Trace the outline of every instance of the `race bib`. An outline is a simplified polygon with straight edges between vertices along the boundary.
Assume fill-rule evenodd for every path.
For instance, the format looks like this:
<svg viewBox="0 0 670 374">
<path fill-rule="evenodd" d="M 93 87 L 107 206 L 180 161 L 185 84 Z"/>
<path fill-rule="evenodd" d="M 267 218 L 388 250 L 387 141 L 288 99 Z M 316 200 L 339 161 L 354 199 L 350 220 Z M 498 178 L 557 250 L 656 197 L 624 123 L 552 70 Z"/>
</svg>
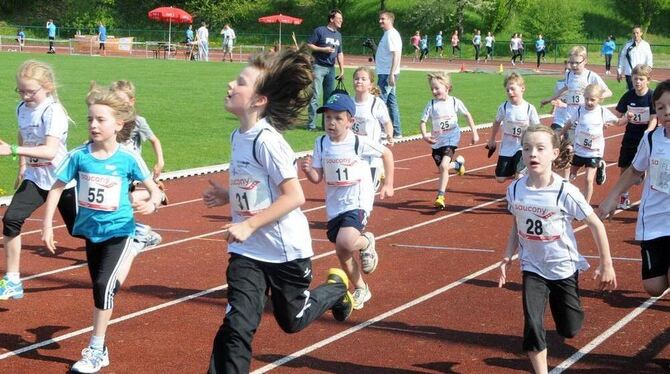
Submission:
<svg viewBox="0 0 670 374">
<path fill-rule="evenodd" d="M 115 176 L 79 172 L 79 179 L 78 200 L 79 206 L 101 211 L 115 211 L 119 208 L 119 204 L 122 191 L 121 187 L 122 183 L 121 177 Z"/>
<path fill-rule="evenodd" d="M 505 121 L 504 127 L 504 135 L 513 137 L 517 138 L 521 137 L 524 130 L 528 127 L 528 123 L 525 121 Z"/>
<path fill-rule="evenodd" d="M 547 242 L 558 240 L 565 229 L 563 224 L 561 210 L 557 207 L 550 207 L 527 205 L 515 201 L 514 208 L 519 236 L 527 240 Z"/>
<path fill-rule="evenodd" d="M 353 125 L 352 126 L 352 130 L 355 134 L 364 136 L 368 134 L 366 133 L 365 128 L 366 120 L 365 118 L 355 117 L 355 121 Z"/>
<path fill-rule="evenodd" d="M 569 90 L 566 96 L 566 102 L 570 105 L 578 105 L 582 103 L 583 99 L 582 91 L 580 90 Z"/>
<path fill-rule="evenodd" d="M 665 194 L 670 194 L 670 160 L 666 159 L 650 159 L 650 172 L 651 188 L 657 191 L 667 193 Z"/>
<path fill-rule="evenodd" d="M 648 124 L 650 117 L 650 107 L 643 107 L 641 108 L 628 106 L 628 113 L 632 113 L 632 118 L 627 122 L 634 124 Z"/>
<path fill-rule="evenodd" d="M 269 207 L 272 203 L 269 186 L 262 182 L 262 178 L 255 178 L 250 175 L 231 176 L 229 195 L 233 210 L 242 216 L 252 216 Z"/>
<path fill-rule="evenodd" d="M 326 158 L 324 161 L 324 174 L 327 186 L 351 186 L 360 183 L 361 179 L 361 165 L 358 159 L 354 158 L 343 158 L 339 159 L 331 158 Z"/>
<path fill-rule="evenodd" d="M 438 136 L 445 133 L 449 132 L 453 130 L 458 126 L 457 123 L 451 123 L 450 118 L 448 119 L 444 119 L 433 121 L 433 128 L 432 135 L 434 136 Z"/>
<path fill-rule="evenodd" d="M 24 157 L 27 161 L 27 166 L 32 167 L 48 167 L 52 165 L 50 160 L 42 159 L 34 157 Z M 31 143 L 29 142 L 25 142 L 22 146 L 29 147 L 36 147 L 42 145 L 42 144 Z"/>
<path fill-rule="evenodd" d="M 575 144 L 587 149 L 591 150 L 596 151 L 600 150 L 600 141 L 602 138 L 602 133 L 596 133 L 580 129 L 576 134 L 576 139 Z"/>
</svg>

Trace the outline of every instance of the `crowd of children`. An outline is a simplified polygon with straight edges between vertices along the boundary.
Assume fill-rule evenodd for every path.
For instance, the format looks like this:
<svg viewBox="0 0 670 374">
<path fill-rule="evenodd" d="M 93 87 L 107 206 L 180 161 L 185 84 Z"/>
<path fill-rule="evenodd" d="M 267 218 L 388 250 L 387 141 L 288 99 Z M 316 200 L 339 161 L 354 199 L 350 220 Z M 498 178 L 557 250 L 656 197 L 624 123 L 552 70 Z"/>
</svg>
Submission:
<svg viewBox="0 0 670 374">
<path fill-rule="evenodd" d="M 324 114 L 325 135 L 315 138 L 313 153 L 299 161 L 281 133 L 303 120 L 302 115 L 311 98 L 311 59 L 305 46 L 253 57 L 229 85 L 224 108 L 239 120 L 239 127 L 229 136 L 232 147 L 228 188 L 213 181 L 202 197 L 208 208 L 230 204 L 232 222 L 224 227 L 230 258 L 226 272 L 228 286 L 225 318 L 213 341 L 209 373 L 248 372 L 252 357 L 251 346 L 268 296 L 277 323 L 287 333 L 299 332 L 329 309 L 337 321 L 344 321 L 373 298 L 369 280 L 362 277 L 375 271 L 380 260 L 373 233 L 366 229 L 378 190 L 380 200 L 394 196 L 393 130 L 388 110 L 374 84 L 375 72 L 362 66 L 353 73 L 354 98 L 344 93 L 333 94 L 317 112 Z M 601 262 L 593 274 L 602 290 L 618 287 L 603 221 L 615 209 L 630 208 L 629 187 L 644 182 L 635 237 L 641 241 L 643 286 L 650 295 L 661 295 L 670 285 L 670 231 L 664 223 L 670 210 L 670 81 L 661 82 L 654 91 L 649 87 L 651 67 L 639 64 L 631 71 L 634 88 L 623 95 L 612 112 L 599 104 L 613 93 L 597 74 L 587 69 L 586 48 L 579 46 L 570 49 L 565 77 L 558 82 L 553 96 L 541 102 L 554 105 L 552 126 L 541 125 L 536 108 L 524 99 L 526 84 L 522 76 L 514 72 L 503 79 L 507 98 L 498 108 L 487 144 L 490 157 L 498 149 L 495 179 L 500 183 L 512 180 L 506 190 L 507 208 L 514 218 L 500 268 L 499 287 L 507 282 L 508 267 L 517 253 L 521 264 L 524 319 L 523 346 L 536 373 L 547 373 L 547 348 L 544 315 L 548 301 L 559 334 L 571 339 L 581 330 L 585 314 L 579 298 L 578 275 L 590 267 L 579 251 L 571 221 L 582 220 L 591 231 Z M 160 141 L 135 109 L 135 87 L 129 81 L 116 81 L 106 88 L 93 83 L 88 93 L 88 142 L 66 152 L 69 118 L 58 98 L 53 70 L 47 64 L 30 60 L 21 65 L 16 76 L 16 90 L 21 100 L 16 110 L 19 142 L 13 146 L 0 140 L 0 155 L 17 157 L 19 165 L 15 195 L 3 218 L 3 238 L 6 260 L 6 273 L 0 282 L 0 301 L 24 297 L 19 268 L 22 223 L 45 202 L 42 238 L 51 252 L 56 250 L 52 222 L 57 207 L 71 235 L 84 240 L 93 293 L 94 309 L 92 337 L 71 371 L 91 374 L 110 364 L 105 338 L 116 294 L 129 273 L 133 259 L 143 247 L 160 243 L 160 236 L 145 225 L 136 224 L 133 213 L 152 214 L 168 201 L 157 182 L 165 163 Z M 465 159 L 456 153 L 461 137 L 459 115 L 467 119 L 473 145 L 480 141 L 475 121 L 463 102 L 450 94 L 453 85 L 447 73 L 436 72 L 426 75 L 433 98 L 426 104 L 418 124 L 423 138 L 432 147 L 432 157 L 440 173 L 434 207 L 445 210 L 449 171 L 465 175 Z M 311 183 L 325 182 L 328 240 L 334 244 L 341 268 L 329 269 L 325 283 L 310 290 L 313 249 L 308 222 L 300 208 L 306 200 L 297 175 L 299 168 Z M 595 186 L 605 183 L 604 128 L 610 125 L 626 126 L 617 162 L 622 175 L 597 210 L 590 205 Z M 141 143 L 148 140 L 152 144 L 157 162 L 151 171 L 141 158 Z M 582 166 L 586 174 L 581 190 L 572 184 Z M 134 189 L 133 181 L 141 182 L 147 190 Z M 502 127 L 500 147 L 496 137 Z"/>
</svg>

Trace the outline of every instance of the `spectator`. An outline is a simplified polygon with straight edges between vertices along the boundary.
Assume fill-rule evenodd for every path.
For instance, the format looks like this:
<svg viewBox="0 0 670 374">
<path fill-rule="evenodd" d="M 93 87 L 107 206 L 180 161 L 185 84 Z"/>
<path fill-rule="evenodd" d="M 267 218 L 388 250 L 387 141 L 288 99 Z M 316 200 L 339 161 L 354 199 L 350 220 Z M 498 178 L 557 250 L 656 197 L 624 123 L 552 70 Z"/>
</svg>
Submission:
<svg viewBox="0 0 670 374">
<path fill-rule="evenodd" d="M 616 49 L 616 45 L 613 36 L 609 35 L 603 45 L 601 50 L 601 54 L 605 57 L 605 70 L 606 68 L 605 74 L 610 76 L 611 72 L 611 62 L 613 54 Z"/>
<path fill-rule="evenodd" d="M 392 123 L 394 132 L 393 136 L 396 140 L 402 137 L 402 130 L 398 103 L 396 94 L 396 85 L 398 76 L 400 72 L 400 64 L 402 49 L 402 42 L 400 34 L 394 27 L 394 21 L 395 17 L 394 13 L 387 11 L 381 11 L 379 15 L 379 23 L 384 32 L 383 36 L 378 46 L 375 57 L 376 67 L 376 71 L 378 75 L 378 84 L 381 92 L 381 96 L 388 108 Z"/>
<path fill-rule="evenodd" d="M 209 33 L 207 27 L 206 22 L 203 21 L 200 28 L 198 29 L 196 34 L 197 38 L 199 61 L 208 61 L 208 43 Z"/>
<path fill-rule="evenodd" d="M 16 40 L 17 40 L 18 46 L 18 51 L 21 52 L 22 52 L 25 45 L 25 32 L 22 30 L 24 29 L 19 29 Z"/>
<path fill-rule="evenodd" d="M 104 25 L 102 21 L 99 24 L 97 37 L 99 42 L 99 51 L 103 51 L 100 53 L 105 56 L 106 56 L 106 47 L 105 45 L 107 37 L 106 27 Z"/>
<path fill-rule="evenodd" d="M 344 74 L 344 69 L 342 45 L 342 36 L 339 31 L 343 22 L 343 17 L 341 11 L 337 9 L 333 9 L 329 12 L 328 19 L 328 24 L 325 26 L 320 26 L 314 29 L 313 33 L 308 40 L 308 47 L 311 49 L 314 60 L 312 67 L 314 79 L 313 82 L 313 96 L 308 109 L 308 116 L 307 129 L 313 132 L 316 128 L 316 112 L 319 106 L 319 98 L 321 98 L 324 105 L 334 89 L 335 83 L 335 79 L 342 79 Z M 335 63 L 337 62 L 339 73 L 336 78 L 335 71 Z"/>
<path fill-rule="evenodd" d="M 185 33 L 186 37 L 185 41 L 187 45 L 188 44 L 192 43 L 194 40 L 194 33 L 192 29 L 192 24 L 189 24 L 188 28 Z"/>
<path fill-rule="evenodd" d="M 47 52 L 47 53 L 51 54 L 55 54 L 55 45 L 54 47 L 56 32 L 57 28 L 52 19 L 49 19 L 46 24 L 46 27 L 48 31 L 49 48 Z"/>
<path fill-rule="evenodd" d="M 225 24 L 223 28 L 220 33 L 223 39 L 223 57 L 222 61 L 225 61 L 227 54 L 229 57 L 231 63 L 233 61 L 232 57 L 233 43 L 236 38 L 235 32 L 230 26 L 229 24 Z"/>
<path fill-rule="evenodd" d="M 635 25 L 632 30 L 632 39 L 625 43 L 619 54 L 617 74 L 617 81 L 620 82 L 624 74 L 625 76 L 628 90 L 633 90 L 633 83 L 631 77 L 632 71 L 634 67 L 640 64 L 645 64 L 653 68 L 653 58 L 650 46 L 647 42 L 642 39 L 643 34 L 640 26 Z"/>
<path fill-rule="evenodd" d="M 420 32 L 421 31 L 416 31 L 414 35 L 410 38 L 410 45 L 411 43 L 413 50 L 414 48 L 414 53 L 413 62 L 416 62 L 417 59 L 419 59 L 420 51 L 420 45 L 419 47 L 421 37 Z"/>
</svg>

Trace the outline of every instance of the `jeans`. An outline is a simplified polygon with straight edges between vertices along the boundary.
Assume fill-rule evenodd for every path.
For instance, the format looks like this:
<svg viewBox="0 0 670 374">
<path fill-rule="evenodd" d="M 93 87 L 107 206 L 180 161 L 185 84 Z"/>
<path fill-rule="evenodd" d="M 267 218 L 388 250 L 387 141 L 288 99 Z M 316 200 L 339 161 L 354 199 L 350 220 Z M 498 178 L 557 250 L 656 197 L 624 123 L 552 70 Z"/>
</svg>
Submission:
<svg viewBox="0 0 670 374">
<path fill-rule="evenodd" d="M 334 66 L 329 67 L 316 64 L 313 64 L 313 94 L 308 111 L 308 121 L 307 125 L 308 129 L 316 129 L 316 124 L 317 110 L 319 106 L 319 99 L 321 96 L 322 103 L 325 103 L 334 89 L 335 75 L 335 70 Z"/>
<path fill-rule="evenodd" d="M 396 86 L 388 86 L 388 74 L 378 74 L 378 83 L 381 93 L 381 98 L 386 104 L 389 111 L 390 118 L 393 125 L 393 136 L 395 137 L 402 136 L 402 130 L 399 109 L 396 92 L 398 77 L 397 73 L 395 76 L 396 82 Z"/>
</svg>

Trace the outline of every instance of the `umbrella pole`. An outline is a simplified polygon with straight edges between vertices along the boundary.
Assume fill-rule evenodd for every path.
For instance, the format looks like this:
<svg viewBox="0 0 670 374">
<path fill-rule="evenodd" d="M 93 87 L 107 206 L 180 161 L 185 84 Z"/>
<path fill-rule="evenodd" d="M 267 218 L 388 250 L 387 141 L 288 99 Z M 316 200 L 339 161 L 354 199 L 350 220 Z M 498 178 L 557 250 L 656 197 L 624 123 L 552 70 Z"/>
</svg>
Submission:
<svg viewBox="0 0 670 374">
<path fill-rule="evenodd" d="M 281 28 L 282 24 L 283 23 L 279 22 L 279 48 L 277 49 L 281 50 Z"/>
<path fill-rule="evenodd" d="M 169 57 L 171 46 L 171 19 L 170 17 L 169 26 L 168 44 L 168 48 L 167 51 Z"/>
</svg>

